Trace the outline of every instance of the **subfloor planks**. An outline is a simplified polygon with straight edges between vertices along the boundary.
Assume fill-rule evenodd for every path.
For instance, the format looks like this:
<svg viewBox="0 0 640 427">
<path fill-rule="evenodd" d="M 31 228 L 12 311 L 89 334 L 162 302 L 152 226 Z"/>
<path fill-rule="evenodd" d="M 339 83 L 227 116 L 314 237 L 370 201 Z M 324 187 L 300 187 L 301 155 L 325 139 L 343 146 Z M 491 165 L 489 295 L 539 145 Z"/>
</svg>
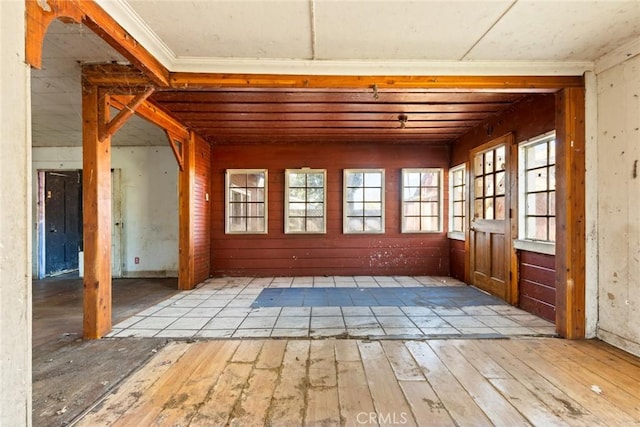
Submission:
<svg viewBox="0 0 640 427">
<path fill-rule="evenodd" d="M 576 342 L 545 338 L 524 338 L 512 340 L 396 340 L 374 341 L 350 340 L 230 340 L 178 343 L 166 346 L 80 421 L 78 425 L 179 425 L 183 426 L 250 425 L 316 425 L 321 426 L 356 425 L 628 425 L 640 423 L 640 360 L 597 342 Z"/>
</svg>

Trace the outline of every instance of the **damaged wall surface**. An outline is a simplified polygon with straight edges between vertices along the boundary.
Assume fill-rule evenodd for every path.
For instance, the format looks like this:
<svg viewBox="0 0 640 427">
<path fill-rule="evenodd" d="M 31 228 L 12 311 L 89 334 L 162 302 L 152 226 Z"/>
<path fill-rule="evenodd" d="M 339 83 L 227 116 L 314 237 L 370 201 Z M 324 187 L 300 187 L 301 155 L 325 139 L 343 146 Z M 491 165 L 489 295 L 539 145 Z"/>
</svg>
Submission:
<svg viewBox="0 0 640 427">
<path fill-rule="evenodd" d="M 640 256 L 640 170 L 640 56 L 635 56 L 597 75 L 598 95 L 598 189 L 599 205 L 598 209 L 599 261 L 599 311 L 598 336 L 604 340 L 640 356 Z"/>
</svg>

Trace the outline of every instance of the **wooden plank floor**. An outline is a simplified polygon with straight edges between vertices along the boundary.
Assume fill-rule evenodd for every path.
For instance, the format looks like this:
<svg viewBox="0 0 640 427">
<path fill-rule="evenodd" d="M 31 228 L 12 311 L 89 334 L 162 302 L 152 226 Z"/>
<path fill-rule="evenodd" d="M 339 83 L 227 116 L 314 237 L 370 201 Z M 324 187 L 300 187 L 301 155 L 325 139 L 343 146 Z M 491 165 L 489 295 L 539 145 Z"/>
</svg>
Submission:
<svg viewBox="0 0 640 427">
<path fill-rule="evenodd" d="M 78 423 L 84 426 L 110 425 L 119 426 L 143 425 L 190 426 L 232 425 L 237 426 L 274 425 L 290 426 L 379 425 L 502 425 L 507 426 L 534 425 L 611 426 L 640 424 L 640 359 L 597 341 L 576 342 L 549 338 L 524 338 L 504 340 L 359 341 L 355 340 L 228 340 L 170 343 Z"/>
</svg>

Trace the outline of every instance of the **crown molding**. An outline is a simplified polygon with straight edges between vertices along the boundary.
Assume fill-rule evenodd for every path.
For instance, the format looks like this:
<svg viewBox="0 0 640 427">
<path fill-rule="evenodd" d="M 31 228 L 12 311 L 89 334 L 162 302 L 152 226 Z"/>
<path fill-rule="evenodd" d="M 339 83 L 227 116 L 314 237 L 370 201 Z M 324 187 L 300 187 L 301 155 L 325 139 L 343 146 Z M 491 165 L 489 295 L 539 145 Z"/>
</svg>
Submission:
<svg viewBox="0 0 640 427">
<path fill-rule="evenodd" d="M 94 0 L 97 4 L 117 22 L 141 45 L 161 63 L 166 68 L 170 71 L 174 68 L 174 64 L 176 60 L 176 55 L 152 29 L 148 25 L 128 3 L 126 0 Z"/>
</svg>

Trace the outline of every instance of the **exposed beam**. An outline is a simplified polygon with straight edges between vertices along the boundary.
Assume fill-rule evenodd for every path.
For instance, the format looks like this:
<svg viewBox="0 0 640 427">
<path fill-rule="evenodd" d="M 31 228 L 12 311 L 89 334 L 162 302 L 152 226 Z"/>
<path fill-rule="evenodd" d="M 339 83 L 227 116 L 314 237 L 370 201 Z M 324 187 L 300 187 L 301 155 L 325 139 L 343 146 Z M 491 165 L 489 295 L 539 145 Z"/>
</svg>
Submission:
<svg viewBox="0 0 640 427">
<path fill-rule="evenodd" d="M 169 86 L 169 71 L 150 53 L 129 34 L 109 15 L 93 1 L 85 0 L 26 0 L 26 57 L 27 63 L 36 68 L 42 68 L 42 50 L 44 38 L 49 25 L 54 19 L 67 18 L 77 23 L 82 23 L 88 27 L 126 58 L 158 86 L 165 87 Z"/>
<path fill-rule="evenodd" d="M 155 88 L 150 88 L 144 92 L 137 95 L 126 105 L 119 112 L 116 116 L 105 125 L 100 133 L 100 142 L 107 138 L 111 138 L 127 121 L 132 116 L 135 114 L 136 110 L 140 105 L 143 102 L 154 92 Z"/>
<path fill-rule="evenodd" d="M 87 339 L 96 339 L 102 337 L 111 330 L 111 278 L 111 164 L 110 149 L 111 141 L 109 137 L 101 141 L 99 135 L 99 129 L 108 120 L 109 110 L 105 95 L 97 86 L 83 85 L 82 97 L 83 133 L 83 237 L 84 263 L 83 292 L 83 336 Z"/>
<path fill-rule="evenodd" d="M 376 113 L 347 113 L 336 111 L 331 112 L 317 113 L 228 113 L 200 113 L 196 112 L 182 113 L 174 113 L 176 117 L 187 123 L 214 121 L 231 121 L 235 120 L 244 121 L 303 121 L 346 120 L 364 120 L 387 121 L 398 120 L 399 113 L 403 113 L 407 115 L 409 121 L 415 120 L 422 121 L 454 121 L 483 120 L 491 115 L 488 113 L 468 112 L 445 113 L 413 113 L 398 111 L 398 112 Z"/>
<path fill-rule="evenodd" d="M 583 87 L 583 78 L 575 76 L 360 76 L 296 75 L 245 74 L 216 74 L 173 72 L 170 77 L 170 87 L 185 89 L 234 87 L 238 88 L 246 87 L 255 88 L 341 88 L 402 89 L 452 89 L 469 91 L 480 90 L 501 90 L 517 92 L 524 90 L 529 93 L 540 92 L 553 92 L 566 87 Z"/>
<path fill-rule="evenodd" d="M 145 100 L 136 107 L 136 114 L 165 130 L 181 140 L 187 140 L 189 137 L 189 132 L 186 126 L 161 108 L 152 103 L 147 100 Z M 115 109 L 123 110 L 133 97 L 129 95 L 112 95 L 110 98 L 110 103 Z"/>
<path fill-rule="evenodd" d="M 556 329 L 561 336 L 571 339 L 580 339 L 585 337 L 585 245 L 586 238 L 585 223 L 585 189 L 584 185 L 585 171 L 585 93 L 583 88 L 569 88 L 557 93 L 556 102 L 556 199 L 562 202 L 556 205 Z"/>
<path fill-rule="evenodd" d="M 236 129 L 251 129 L 269 131 L 273 131 L 293 129 L 324 129 L 328 128 L 349 129 L 369 128 L 376 129 L 390 129 L 401 128 L 401 123 L 399 119 L 395 117 L 389 120 L 304 120 L 290 121 L 264 120 L 260 121 L 256 120 L 195 120 L 188 122 L 195 128 L 209 128 L 213 130 L 219 130 L 223 132 Z M 470 128 L 480 123 L 480 120 L 442 121 L 431 121 L 409 120 L 405 122 L 405 129 L 451 129 Z"/>
</svg>

